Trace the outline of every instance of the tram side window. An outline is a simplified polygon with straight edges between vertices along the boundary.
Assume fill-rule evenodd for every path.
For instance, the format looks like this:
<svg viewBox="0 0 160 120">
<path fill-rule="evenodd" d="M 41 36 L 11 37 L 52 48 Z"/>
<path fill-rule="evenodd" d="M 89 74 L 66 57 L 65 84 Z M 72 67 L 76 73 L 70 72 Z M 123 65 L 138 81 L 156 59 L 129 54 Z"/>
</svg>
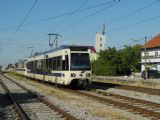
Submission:
<svg viewBox="0 0 160 120">
<path fill-rule="evenodd" d="M 51 58 L 51 61 L 49 67 L 50 65 L 51 69 L 57 71 L 58 70 L 62 70 L 62 57 L 61 56 L 57 57 Z"/>
<path fill-rule="evenodd" d="M 52 59 L 54 58 L 50 58 L 48 62 L 49 66 L 48 64 L 48 69 L 51 70 L 52 70 L 52 65 L 53 67 Z"/>
<path fill-rule="evenodd" d="M 45 65 L 45 69 L 48 73 L 50 71 L 51 73 L 51 70 L 56 70 L 54 71 L 61 70 L 62 70 L 62 58 L 60 55 L 59 57 L 49 58 L 44 61 Z"/>
<path fill-rule="evenodd" d="M 31 61 L 27 63 L 27 69 L 31 71 L 32 73 L 33 69 L 33 61 Z"/>
<path fill-rule="evenodd" d="M 38 69 L 42 69 L 43 65 L 42 67 L 43 61 L 41 60 L 40 59 L 37 63 L 37 67 Z"/>
<path fill-rule="evenodd" d="M 52 70 L 56 70 L 56 58 L 53 58 L 52 61 Z"/>
<path fill-rule="evenodd" d="M 46 72 L 50 73 L 53 68 L 52 66 L 53 62 L 53 58 L 50 58 L 46 59 Z"/>
<path fill-rule="evenodd" d="M 48 69 L 48 59 L 46 59 L 45 62 L 46 68 L 44 69 Z"/>
<path fill-rule="evenodd" d="M 56 70 L 61 70 L 61 57 L 57 57 L 56 61 L 57 63 Z"/>
<path fill-rule="evenodd" d="M 27 62 L 26 66 L 29 71 L 29 62 Z M 16 68 L 17 68 L 17 67 L 16 66 Z"/>
<path fill-rule="evenodd" d="M 36 72 L 42 74 L 43 72 L 43 60 L 38 60 L 36 66 Z"/>
<path fill-rule="evenodd" d="M 69 70 L 68 55 L 65 55 L 65 60 L 63 60 L 62 65 L 62 70 Z"/>
</svg>

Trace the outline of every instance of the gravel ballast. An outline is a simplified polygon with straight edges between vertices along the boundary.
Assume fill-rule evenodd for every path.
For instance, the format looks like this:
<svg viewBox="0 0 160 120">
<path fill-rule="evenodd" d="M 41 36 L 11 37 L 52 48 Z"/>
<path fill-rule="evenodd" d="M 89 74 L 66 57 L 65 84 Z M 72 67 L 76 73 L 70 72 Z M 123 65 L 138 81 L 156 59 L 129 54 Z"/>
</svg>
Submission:
<svg viewBox="0 0 160 120">
<path fill-rule="evenodd" d="M 27 81 L 25 82 L 21 80 L 21 82 L 19 79 L 19 83 L 23 85 L 29 89 L 37 92 L 44 96 L 62 109 L 66 111 L 81 120 L 116 120 L 114 119 L 123 120 L 138 120 L 136 119 L 143 120 L 149 120 L 149 118 L 146 118 L 141 116 L 137 114 L 134 114 L 125 110 L 106 105 L 107 104 L 99 103 L 98 101 L 92 100 L 86 97 L 84 97 L 69 93 L 44 85 L 31 81 Z"/>
</svg>

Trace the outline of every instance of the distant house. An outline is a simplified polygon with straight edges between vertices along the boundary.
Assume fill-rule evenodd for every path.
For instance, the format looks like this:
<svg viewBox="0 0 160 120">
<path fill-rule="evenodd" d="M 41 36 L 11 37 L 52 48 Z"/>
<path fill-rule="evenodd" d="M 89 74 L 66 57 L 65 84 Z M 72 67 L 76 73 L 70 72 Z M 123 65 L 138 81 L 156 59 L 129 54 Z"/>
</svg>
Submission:
<svg viewBox="0 0 160 120">
<path fill-rule="evenodd" d="M 146 68 L 149 69 L 155 69 L 160 71 L 160 34 L 158 34 L 158 35 L 145 44 L 142 48 L 141 55 L 141 71 L 145 70 L 145 65 L 146 63 Z M 146 52 L 145 50 L 146 47 Z M 145 55 L 146 53 L 146 57 Z"/>
<path fill-rule="evenodd" d="M 97 60 L 98 56 L 96 51 L 94 47 L 91 47 L 91 52 L 90 57 L 91 61 L 93 61 Z"/>
</svg>

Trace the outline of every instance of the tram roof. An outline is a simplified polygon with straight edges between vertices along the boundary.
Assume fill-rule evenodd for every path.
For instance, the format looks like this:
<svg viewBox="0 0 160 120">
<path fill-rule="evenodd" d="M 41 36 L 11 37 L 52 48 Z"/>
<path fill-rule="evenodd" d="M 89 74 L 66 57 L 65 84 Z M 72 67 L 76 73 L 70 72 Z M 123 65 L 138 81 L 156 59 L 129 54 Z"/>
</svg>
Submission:
<svg viewBox="0 0 160 120">
<path fill-rule="evenodd" d="M 69 49 L 69 48 L 74 48 L 75 46 L 76 48 L 90 48 L 90 49 L 93 49 L 94 48 L 93 46 L 61 45 L 60 47 L 54 49 L 52 49 L 48 51 L 42 52 L 41 53 L 36 53 L 33 55 L 31 57 L 33 57 L 33 56 L 39 56 L 40 55 L 51 53 L 55 51 L 62 50 L 62 49 Z M 29 58 L 30 58 L 30 57 Z"/>
</svg>

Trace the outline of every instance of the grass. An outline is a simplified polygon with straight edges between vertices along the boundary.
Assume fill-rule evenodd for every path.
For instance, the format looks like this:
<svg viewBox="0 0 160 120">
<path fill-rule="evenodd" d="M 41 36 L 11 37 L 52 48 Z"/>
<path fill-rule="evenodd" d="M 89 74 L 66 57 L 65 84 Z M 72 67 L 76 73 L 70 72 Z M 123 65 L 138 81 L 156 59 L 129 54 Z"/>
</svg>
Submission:
<svg viewBox="0 0 160 120">
<path fill-rule="evenodd" d="M 39 82 L 34 81 L 28 78 L 26 78 L 22 76 L 17 75 L 13 73 L 9 73 L 8 75 L 18 80 L 20 80 L 24 81 L 29 84 L 39 89 L 44 92 L 48 95 L 53 95 L 57 97 L 58 99 L 67 100 L 73 99 L 74 98 L 69 98 L 66 94 L 66 93 L 56 88 L 55 89 L 53 85 L 53 87 L 45 85 Z"/>
<path fill-rule="evenodd" d="M 126 116 L 123 112 L 118 112 L 114 110 L 110 109 L 102 108 L 97 108 L 93 110 L 93 115 L 97 116 L 98 115 L 102 117 L 107 118 L 110 116 L 111 116 L 110 119 L 113 120 L 131 120 L 131 118 L 127 117 Z"/>
</svg>

